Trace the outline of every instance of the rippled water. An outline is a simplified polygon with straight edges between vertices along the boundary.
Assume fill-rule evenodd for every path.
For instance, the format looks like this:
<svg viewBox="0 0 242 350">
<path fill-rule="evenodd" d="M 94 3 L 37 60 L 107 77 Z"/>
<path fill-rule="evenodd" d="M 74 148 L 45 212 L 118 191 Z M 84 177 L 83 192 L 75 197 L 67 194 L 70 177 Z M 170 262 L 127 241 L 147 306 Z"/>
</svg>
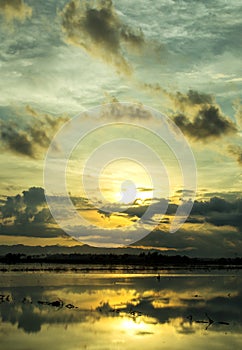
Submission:
<svg viewBox="0 0 242 350">
<path fill-rule="evenodd" d="M 66 272 L 62 273 L 44 272 L 6 272 L 1 274 L 0 285 L 0 339 L 1 349 L 10 350 L 46 349 L 47 346 L 53 350 L 100 349 L 204 349 L 242 349 L 242 316 L 241 312 L 242 298 L 242 286 L 241 271 L 228 271 L 196 272 L 182 273 L 160 271 L 160 277 L 155 273 L 112 273 L 96 272 L 82 273 Z"/>
</svg>

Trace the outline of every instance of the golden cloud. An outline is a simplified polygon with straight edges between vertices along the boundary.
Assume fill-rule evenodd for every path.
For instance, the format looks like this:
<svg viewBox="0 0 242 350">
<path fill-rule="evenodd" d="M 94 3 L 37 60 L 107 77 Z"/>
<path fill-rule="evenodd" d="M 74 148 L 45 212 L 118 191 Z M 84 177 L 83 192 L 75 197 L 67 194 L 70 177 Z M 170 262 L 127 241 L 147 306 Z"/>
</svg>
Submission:
<svg viewBox="0 0 242 350">
<path fill-rule="evenodd" d="M 23 21 L 27 20 L 25 19 L 32 16 L 32 8 L 26 4 L 21 0 L 0 0 L 0 14 L 4 17 L 7 22 L 11 22 L 14 20 Z"/>
</svg>

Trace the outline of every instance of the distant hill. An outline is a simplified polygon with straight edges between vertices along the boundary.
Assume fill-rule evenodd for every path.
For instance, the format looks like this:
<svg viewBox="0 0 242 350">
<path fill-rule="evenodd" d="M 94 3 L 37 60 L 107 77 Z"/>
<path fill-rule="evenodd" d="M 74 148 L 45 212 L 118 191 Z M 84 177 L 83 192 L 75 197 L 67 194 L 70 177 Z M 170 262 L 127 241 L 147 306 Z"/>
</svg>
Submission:
<svg viewBox="0 0 242 350">
<path fill-rule="evenodd" d="M 80 246 L 80 245 L 69 247 L 56 245 L 48 246 L 28 246 L 20 244 L 18 245 L 0 245 L 0 256 L 4 256 L 9 253 L 14 254 L 36 255 L 43 255 L 66 254 L 123 254 L 139 254 L 144 251 L 148 251 L 145 249 L 137 248 L 133 247 L 115 248 L 103 248 L 93 247 L 88 245 L 84 245 Z M 155 251 L 153 248 L 151 251 Z"/>
</svg>

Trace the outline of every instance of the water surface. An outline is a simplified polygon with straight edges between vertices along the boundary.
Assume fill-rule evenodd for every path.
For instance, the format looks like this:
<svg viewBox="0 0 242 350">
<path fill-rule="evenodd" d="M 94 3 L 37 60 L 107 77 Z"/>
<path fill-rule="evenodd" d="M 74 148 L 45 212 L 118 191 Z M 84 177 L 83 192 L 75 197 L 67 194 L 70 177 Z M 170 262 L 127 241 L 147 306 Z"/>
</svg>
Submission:
<svg viewBox="0 0 242 350">
<path fill-rule="evenodd" d="M 131 273 L 99 271 L 86 273 L 69 271 L 60 273 L 41 271 L 30 272 L 10 271 L 1 274 L 0 285 L 0 335 L 1 349 L 10 350 L 46 349 L 46 347 L 56 350 L 98 349 L 102 350 L 115 349 L 201 349 L 242 349 L 242 320 L 241 316 L 242 294 L 242 282 L 240 270 L 208 271 L 193 271 L 188 273 L 184 271 L 161 271 L 157 273 L 140 271 Z"/>
</svg>

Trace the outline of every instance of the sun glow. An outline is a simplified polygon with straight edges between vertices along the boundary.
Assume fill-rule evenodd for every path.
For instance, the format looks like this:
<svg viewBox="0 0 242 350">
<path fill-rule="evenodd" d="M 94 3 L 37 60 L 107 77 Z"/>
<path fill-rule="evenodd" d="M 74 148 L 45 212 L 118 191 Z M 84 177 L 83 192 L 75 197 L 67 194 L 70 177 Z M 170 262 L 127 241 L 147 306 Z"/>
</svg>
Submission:
<svg viewBox="0 0 242 350">
<path fill-rule="evenodd" d="M 103 170 L 101 174 L 99 182 L 101 191 L 103 195 L 108 201 L 112 202 L 116 202 L 126 204 L 136 203 L 137 204 L 142 203 L 147 200 L 153 197 L 153 187 L 152 183 L 151 178 L 144 167 L 137 163 L 133 161 L 125 159 L 122 159 L 108 164 Z M 119 170 L 122 169 L 122 172 Z"/>
<path fill-rule="evenodd" d="M 140 320 L 134 320 L 129 318 L 125 318 L 122 322 L 121 326 L 124 331 L 129 334 L 132 335 L 138 334 L 146 332 L 148 333 L 149 329 L 149 325 L 144 322 Z"/>
</svg>

